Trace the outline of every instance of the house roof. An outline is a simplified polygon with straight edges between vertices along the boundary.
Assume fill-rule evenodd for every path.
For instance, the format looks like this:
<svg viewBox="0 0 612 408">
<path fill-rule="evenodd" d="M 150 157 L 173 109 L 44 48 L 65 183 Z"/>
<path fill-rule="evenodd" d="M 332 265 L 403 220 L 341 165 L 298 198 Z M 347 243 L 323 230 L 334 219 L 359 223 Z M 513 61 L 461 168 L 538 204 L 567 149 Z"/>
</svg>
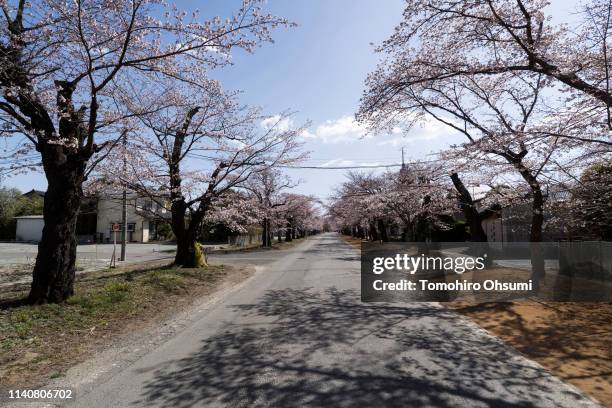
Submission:
<svg viewBox="0 0 612 408">
<path fill-rule="evenodd" d="M 21 195 L 24 196 L 29 196 L 36 195 L 41 197 L 44 198 L 46 192 L 44 191 L 32 189 L 32 190 Z"/>
<path fill-rule="evenodd" d="M 43 219 L 43 215 L 27 215 L 25 216 L 20 216 L 14 217 L 12 218 L 19 219 Z"/>
</svg>

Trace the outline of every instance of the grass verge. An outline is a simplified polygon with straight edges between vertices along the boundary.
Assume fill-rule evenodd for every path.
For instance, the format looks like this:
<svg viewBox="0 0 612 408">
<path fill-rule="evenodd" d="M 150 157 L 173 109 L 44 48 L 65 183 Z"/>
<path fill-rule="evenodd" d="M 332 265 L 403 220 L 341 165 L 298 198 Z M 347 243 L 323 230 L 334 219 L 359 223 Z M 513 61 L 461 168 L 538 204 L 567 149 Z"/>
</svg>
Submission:
<svg viewBox="0 0 612 408">
<path fill-rule="evenodd" d="M 139 270 L 125 270 L 120 273 L 100 274 L 94 278 L 78 281 L 75 287 L 75 294 L 64 303 L 33 306 L 18 304 L 26 293 L 11 293 L 0 300 L 0 383 L 4 386 L 17 386 L 21 388 L 41 385 L 50 379 L 61 376 L 71 366 L 84 360 L 92 353 L 110 345 L 121 335 L 144 327 L 166 318 L 199 298 L 212 294 L 223 285 L 237 283 L 250 275 L 249 269 L 214 265 L 204 269 L 161 267 Z"/>
</svg>

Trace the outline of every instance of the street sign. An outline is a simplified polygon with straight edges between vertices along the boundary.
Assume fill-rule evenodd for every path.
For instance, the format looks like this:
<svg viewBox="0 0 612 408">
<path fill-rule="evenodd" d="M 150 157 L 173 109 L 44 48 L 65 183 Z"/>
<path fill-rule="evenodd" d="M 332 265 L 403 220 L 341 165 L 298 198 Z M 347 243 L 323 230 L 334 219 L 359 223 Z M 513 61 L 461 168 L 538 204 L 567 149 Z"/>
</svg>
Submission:
<svg viewBox="0 0 612 408">
<path fill-rule="evenodd" d="M 116 267 L 116 240 L 117 232 L 121 232 L 121 224 L 117 223 L 112 223 L 111 226 L 111 231 L 113 234 L 113 251 L 109 267 L 112 268 Z"/>
</svg>

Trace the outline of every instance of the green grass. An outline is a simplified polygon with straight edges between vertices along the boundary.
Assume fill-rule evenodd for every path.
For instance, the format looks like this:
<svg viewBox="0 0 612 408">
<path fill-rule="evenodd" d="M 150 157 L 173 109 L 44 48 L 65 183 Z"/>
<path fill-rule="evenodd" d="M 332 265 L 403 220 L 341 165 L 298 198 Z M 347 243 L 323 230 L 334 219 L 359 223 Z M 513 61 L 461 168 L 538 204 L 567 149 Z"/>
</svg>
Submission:
<svg viewBox="0 0 612 408">
<path fill-rule="evenodd" d="M 10 322 L 12 323 L 12 327 L 15 334 L 18 338 L 25 339 L 29 337 L 31 333 L 34 322 L 30 312 L 26 310 L 20 310 L 11 317 Z"/>
<path fill-rule="evenodd" d="M 52 304 L 33 306 L 21 306 L 6 310 L 0 314 L 0 351 L 7 352 L 40 335 L 63 335 L 88 332 L 93 327 L 97 328 L 106 327 L 111 321 L 137 315 L 158 297 L 167 294 L 179 295 L 187 291 L 191 284 L 204 278 L 210 270 L 195 269 L 165 268 L 126 274 L 92 282 L 84 282 L 76 287 L 75 294 L 63 304 Z"/>
<path fill-rule="evenodd" d="M 5 375 L 2 380 L 18 384 L 34 385 L 46 379 L 62 376 L 66 369 L 80 359 L 88 355 L 100 345 L 106 343 L 116 335 L 169 312 L 201 293 L 199 287 L 212 287 L 233 269 L 220 266 L 211 266 L 207 268 L 181 268 L 165 267 L 149 269 L 111 270 L 105 276 L 104 271 L 90 274 L 84 279 L 77 281 L 74 295 L 61 304 L 33 305 L 23 305 L 20 301 L 27 293 L 13 293 L 2 298 L 0 308 L 0 364 Z"/>
<path fill-rule="evenodd" d="M 147 276 L 144 281 L 146 285 L 150 285 L 156 288 L 162 289 L 169 292 L 175 292 L 186 289 L 185 279 L 180 270 L 174 269 L 172 270 L 168 270 L 156 271 Z"/>
</svg>

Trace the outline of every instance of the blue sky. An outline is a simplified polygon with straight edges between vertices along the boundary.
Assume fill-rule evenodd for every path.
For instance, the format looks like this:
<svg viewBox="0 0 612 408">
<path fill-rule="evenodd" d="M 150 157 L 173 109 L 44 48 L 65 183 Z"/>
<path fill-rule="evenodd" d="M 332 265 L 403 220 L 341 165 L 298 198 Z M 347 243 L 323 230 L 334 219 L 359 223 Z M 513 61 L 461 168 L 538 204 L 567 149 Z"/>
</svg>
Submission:
<svg viewBox="0 0 612 408">
<path fill-rule="evenodd" d="M 378 44 L 388 37 L 400 21 L 404 2 L 400 0 L 269 0 L 264 10 L 300 24 L 295 28 L 274 31 L 275 44 L 265 44 L 253 54 L 239 53 L 233 56 L 234 65 L 212 73 L 228 90 L 242 90 L 241 100 L 245 103 L 262 107 L 266 113 L 273 114 L 286 110 L 297 111 L 292 120 L 297 124 L 312 121 L 304 148 L 312 153 L 305 165 L 324 166 L 364 165 L 397 163 L 401 161 L 401 147 L 405 148 L 407 160 L 424 159 L 427 155 L 462 140 L 459 136 L 440 125 L 432 123 L 412 129 L 408 135 L 393 134 L 364 138 L 364 131 L 352 119 L 357 108 L 367 74 L 374 69 L 380 56 L 375 54 L 371 43 Z M 345 170 L 288 170 L 290 176 L 303 182 L 295 190 L 325 199 L 335 186 L 343 181 Z M 211 1 L 181 1 L 178 6 L 187 9 L 199 8 L 205 15 L 227 16 L 238 7 L 239 0 L 215 0 Z M 4 184 L 26 190 L 47 188 L 43 174 L 29 174 L 5 180 Z M 575 7 L 575 2 L 557 2 L 553 6 L 564 13 Z"/>
<path fill-rule="evenodd" d="M 404 1 L 398 0 L 377 1 L 367 0 L 296 0 L 292 1 L 270 0 L 265 8 L 273 14 L 280 15 L 300 25 L 296 28 L 281 29 L 274 33 L 275 44 L 265 44 L 253 54 L 239 54 L 233 57 L 234 65 L 221 71 L 216 75 L 226 87 L 245 91 L 242 98 L 245 103 L 262 106 L 265 112 L 272 114 L 286 110 L 297 111 L 292 120 L 296 126 L 307 121 L 311 122 L 305 147 L 310 153 L 309 160 L 302 164 L 317 166 L 348 166 L 352 165 L 397 163 L 401 161 L 401 147 L 405 144 L 407 157 L 419 158 L 446 145 L 430 129 L 415 140 L 404 139 L 399 135 L 363 139 L 364 131 L 353 120 L 367 74 L 374 69 L 379 58 L 374 52 L 374 46 L 388 37 L 401 19 Z M 296 191 L 326 198 L 335 186 L 343 182 L 345 170 L 286 170 L 290 176 L 301 181 Z M 221 14 L 230 12 L 227 1 L 215 3 L 226 8 L 216 11 Z"/>
</svg>

